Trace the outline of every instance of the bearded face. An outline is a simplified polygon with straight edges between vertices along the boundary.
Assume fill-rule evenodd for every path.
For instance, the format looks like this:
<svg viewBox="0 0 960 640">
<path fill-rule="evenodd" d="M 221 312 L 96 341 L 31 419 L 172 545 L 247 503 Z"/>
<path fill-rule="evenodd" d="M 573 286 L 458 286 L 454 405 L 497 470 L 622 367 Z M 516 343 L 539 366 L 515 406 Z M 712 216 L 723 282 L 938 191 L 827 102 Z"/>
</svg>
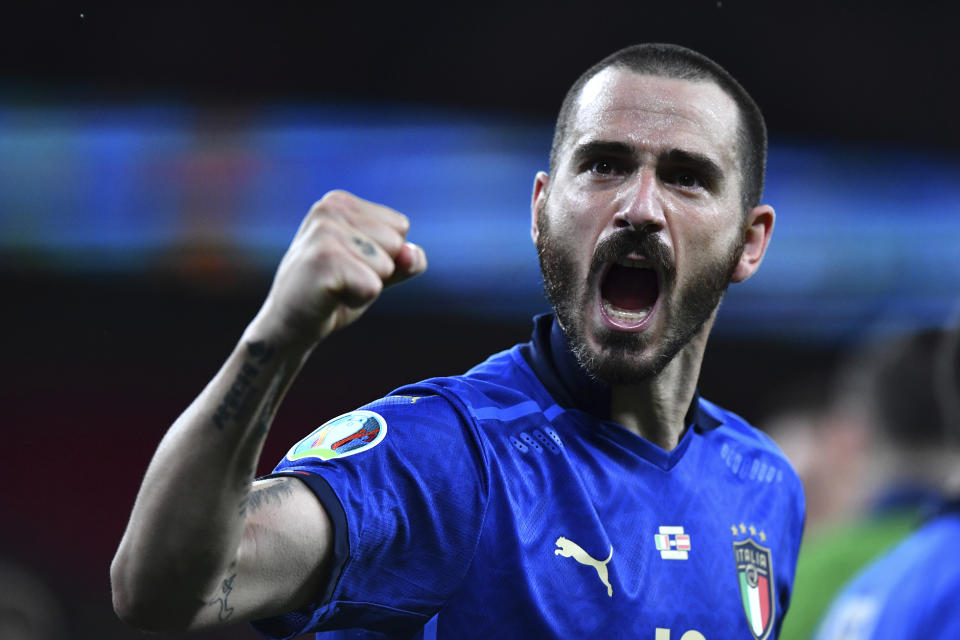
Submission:
<svg viewBox="0 0 960 640">
<path fill-rule="evenodd" d="M 739 232 L 731 246 L 711 259 L 703 259 L 687 273 L 678 274 L 672 255 L 657 233 L 625 228 L 617 230 L 598 243 L 585 271 L 577 262 L 576 240 L 554 231 L 548 199 L 537 211 L 539 232 L 537 246 L 545 291 L 578 361 L 590 374 L 610 384 L 635 384 L 656 376 L 703 327 L 717 308 L 743 251 L 743 234 Z M 607 313 L 640 316 L 647 314 L 666 314 L 665 331 L 659 335 L 645 331 L 619 331 L 608 326 L 587 327 L 590 309 L 598 300 Z M 634 267 L 628 257 L 643 257 L 642 268 Z"/>
<path fill-rule="evenodd" d="M 552 176 L 541 172 L 534 180 L 532 236 L 537 246 L 547 295 L 580 363 L 591 374 L 617 386 L 650 380 L 685 351 L 696 358 L 695 367 L 683 370 L 695 377 L 704 342 L 718 304 L 731 281 L 744 281 L 758 268 L 773 224 L 773 210 L 761 205 L 744 212 L 741 196 L 742 172 L 738 159 L 739 112 L 735 101 L 715 83 L 635 73 L 627 69 L 611 67 L 599 72 L 584 84 L 567 121 L 566 136 L 558 148 Z"/>
</svg>

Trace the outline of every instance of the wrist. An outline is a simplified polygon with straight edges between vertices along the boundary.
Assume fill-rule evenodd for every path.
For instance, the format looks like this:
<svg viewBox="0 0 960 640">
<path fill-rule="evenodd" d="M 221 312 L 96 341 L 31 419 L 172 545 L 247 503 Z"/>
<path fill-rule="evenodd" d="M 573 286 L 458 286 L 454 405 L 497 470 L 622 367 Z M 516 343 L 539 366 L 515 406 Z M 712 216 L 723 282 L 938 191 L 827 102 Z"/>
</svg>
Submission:
<svg viewBox="0 0 960 640">
<path fill-rule="evenodd" d="M 319 341 L 317 335 L 307 335 L 303 332 L 294 330 L 269 308 L 269 303 L 265 303 L 243 333 L 242 342 L 248 344 L 262 344 L 268 347 L 271 351 L 278 352 L 294 357 L 300 356 L 304 359 L 308 356 Z"/>
</svg>

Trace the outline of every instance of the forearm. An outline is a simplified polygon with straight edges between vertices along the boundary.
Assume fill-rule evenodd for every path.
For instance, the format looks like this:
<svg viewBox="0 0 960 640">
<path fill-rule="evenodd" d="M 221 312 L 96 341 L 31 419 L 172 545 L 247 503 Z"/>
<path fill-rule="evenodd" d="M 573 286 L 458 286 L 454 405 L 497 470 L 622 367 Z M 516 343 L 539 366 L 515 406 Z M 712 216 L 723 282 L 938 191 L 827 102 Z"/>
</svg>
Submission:
<svg viewBox="0 0 960 640">
<path fill-rule="evenodd" d="M 270 336 L 255 319 L 216 376 L 172 426 L 160 444 L 148 468 L 111 571 L 117 609 L 136 619 L 152 607 L 143 603 L 163 603 L 164 614 L 173 627 L 188 626 L 191 615 L 205 604 L 236 559 L 245 527 L 252 481 L 266 434 L 280 400 L 309 353 L 309 346 L 282 343 Z"/>
<path fill-rule="evenodd" d="M 250 488 L 266 433 L 279 402 L 315 344 L 358 318 L 385 287 L 416 275 L 427 267 L 423 250 L 404 240 L 410 222 L 400 213 L 335 190 L 312 206 L 282 259 L 264 305 L 221 370 L 166 434 L 147 470 L 126 531 L 111 567 L 115 608 L 121 616 L 139 627 L 168 630 L 194 628 L 285 612 L 306 603 L 322 584 L 330 547 L 330 521 L 321 504 L 307 487 L 292 479 L 278 479 Z"/>
</svg>

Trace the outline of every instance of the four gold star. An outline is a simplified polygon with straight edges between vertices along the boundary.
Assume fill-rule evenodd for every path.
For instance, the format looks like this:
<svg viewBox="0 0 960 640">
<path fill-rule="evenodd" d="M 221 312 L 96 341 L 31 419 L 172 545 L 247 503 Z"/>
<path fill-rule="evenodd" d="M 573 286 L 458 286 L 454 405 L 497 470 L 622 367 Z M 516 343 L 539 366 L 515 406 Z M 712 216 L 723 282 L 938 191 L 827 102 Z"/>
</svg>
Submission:
<svg viewBox="0 0 960 640">
<path fill-rule="evenodd" d="M 755 526 L 751 524 L 748 526 L 741 522 L 739 525 L 731 525 L 731 533 L 735 536 L 739 533 L 744 534 L 749 530 L 752 537 L 759 537 L 761 542 L 765 542 L 767 537 L 765 531 L 761 530 L 758 531 Z"/>
</svg>

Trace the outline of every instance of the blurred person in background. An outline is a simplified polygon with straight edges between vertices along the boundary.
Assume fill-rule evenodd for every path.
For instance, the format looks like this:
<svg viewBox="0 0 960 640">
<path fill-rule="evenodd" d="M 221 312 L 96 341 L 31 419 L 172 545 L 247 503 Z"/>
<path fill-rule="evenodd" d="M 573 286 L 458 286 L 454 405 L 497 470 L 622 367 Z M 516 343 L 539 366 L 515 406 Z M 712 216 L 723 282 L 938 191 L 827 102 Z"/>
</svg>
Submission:
<svg viewBox="0 0 960 640">
<path fill-rule="evenodd" d="M 543 638 L 617 637 L 655 639 L 774 638 L 788 605 L 804 515 L 802 488 L 787 460 L 768 437 L 698 395 L 696 385 L 710 329 L 727 285 L 747 279 L 759 268 L 773 230 L 774 210 L 760 202 L 765 169 L 766 129 L 756 104 L 728 73 L 700 54 L 674 45 L 644 45 L 621 50 L 588 70 L 573 84 L 561 108 L 547 172 L 535 174 L 530 229 L 554 314 L 536 317 L 532 341 L 495 355 L 464 375 L 425 380 L 324 424 L 293 447 L 269 479 L 254 480 L 253 473 L 276 406 L 315 345 L 360 316 L 385 287 L 418 274 L 427 267 L 423 250 L 405 240 L 411 223 L 402 214 L 343 192 L 331 192 L 311 209 L 283 259 L 266 301 L 223 368 L 166 434 L 148 469 L 111 570 L 115 607 L 122 617 L 144 628 L 185 631 L 251 620 L 271 638 L 360 629 L 348 637 Z M 371 367 L 391 354 L 368 354 Z"/>
<path fill-rule="evenodd" d="M 953 438 L 957 423 L 956 396 L 956 331 L 933 330 L 892 339 L 873 339 L 855 349 L 824 386 L 822 379 L 800 387 L 807 389 L 768 421 L 769 431 L 798 469 L 808 500 L 808 526 L 798 562 L 793 603 L 782 630 L 782 639 L 808 640 L 840 588 L 866 564 L 910 534 L 920 522 L 941 510 L 951 492 L 951 475 L 960 463 Z M 835 632 L 823 638 L 848 638 Z M 850 635 L 850 639 L 872 636 Z"/>
<path fill-rule="evenodd" d="M 783 450 L 797 471 L 803 483 L 807 509 L 804 547 L 808 547 L 811 539 L 849 521 L 851 517 L 860 514 L 869 498 L 863 474 L 869 435 L 867 426 L 859 414 L 840 411 L 836 398 L 838 386 L 837 376 L 817 373 L 780 387 L 763 400 L 758 422 Z"/>
<path fill-rule="evenodd" d="M 63 605 L 54 590 L 35 572 L 25 566 L 0 556 L 0 640 L 62 640 L 68 637 Z"/>
<path fill-rule="evenodd" d="M 890 477 L 899 479 L 900 490 L 887 493 L 896 501 L 909 501 L 924 506 L 926 512 L 918 529 L 859 573 L 841 592 L 831 606 L 816 635 L 816 640 L 954 640 L 960 637 L 960 539 L 960 331 L 956 323 L 947 331 L 916 334 L 893 345 L 880 383 L 890 392 L 878 400 L 878 408 L 897 418 L 889 423 L 894 427 L 878 435 L 883 442 L 875 463 Z"/>
</svg>

